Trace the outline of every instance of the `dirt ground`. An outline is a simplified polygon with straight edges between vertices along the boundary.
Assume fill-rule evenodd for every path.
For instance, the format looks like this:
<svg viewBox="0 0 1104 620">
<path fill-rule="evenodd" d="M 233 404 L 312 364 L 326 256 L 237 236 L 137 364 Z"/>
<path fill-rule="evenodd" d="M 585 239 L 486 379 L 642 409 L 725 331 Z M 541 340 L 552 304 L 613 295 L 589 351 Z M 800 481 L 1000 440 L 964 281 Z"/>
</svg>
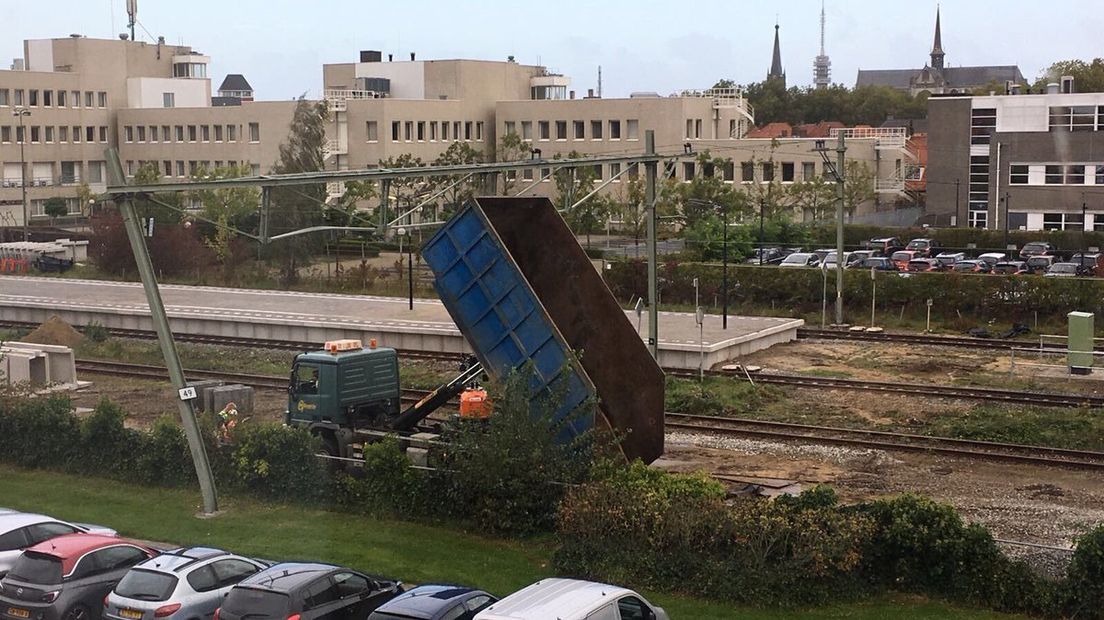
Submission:
<svg viewBox="0 0 1104 620">
<path fill-rule="evenodd" d="M 126 426 L 133 428 L 149 428 L 162 414 L 177 418 L 179 414 L 175 406 L 176 392 L 170 383 L 166 382 L 96 375 L 82 375 L 81 379 L 91 381 L 93 385 L 70 394 L 73 404 L 80 411 L 92 409 L 105 397 L 120 405 L 127 414 Z M 283 420 L 287 402 L 287 392 L 280 390 L 256 390 L 254 394 L 254 412 L 251 419 L 277 422 Z"/>
</svg>

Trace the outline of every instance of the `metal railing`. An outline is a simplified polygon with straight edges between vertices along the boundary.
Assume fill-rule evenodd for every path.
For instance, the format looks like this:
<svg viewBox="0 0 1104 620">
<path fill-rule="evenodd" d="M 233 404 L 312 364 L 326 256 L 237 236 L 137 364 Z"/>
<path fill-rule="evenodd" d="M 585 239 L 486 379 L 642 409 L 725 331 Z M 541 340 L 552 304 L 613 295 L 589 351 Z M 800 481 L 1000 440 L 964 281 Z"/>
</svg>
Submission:
<svg viewBox="0 0 1104 620">
<path fill-rule="evenodd" d="M 374 91 L 340 89 L 327 89 L 323 91 L 323 97 L 328 103 L 332 111 L 343 111 L 347 109 L 347 101 L 351 99 L 355 100 L 372 99 L 384 97 L 387 94 Z"/>
<path fill-rule="evenodd" d="M 26 187 L 46 187 L 55 185 L 55 180 L 51 177 L 35 177 L 26 179 Z M 19 188 L 23 186 L 23 182 L 22 179 L 4 179 L 0 185 L 3 188 Z"/>
<path fill-rule="evenodd" d="M 895 138 L 907 138 L 907 130 L 902 127 L 857 127 L 853 128 L 830 128 L 830 137 L 838 137 L 841 133 L 848 139 L 853 139 L 876 138 L 882 139 Z"/>
</svg>

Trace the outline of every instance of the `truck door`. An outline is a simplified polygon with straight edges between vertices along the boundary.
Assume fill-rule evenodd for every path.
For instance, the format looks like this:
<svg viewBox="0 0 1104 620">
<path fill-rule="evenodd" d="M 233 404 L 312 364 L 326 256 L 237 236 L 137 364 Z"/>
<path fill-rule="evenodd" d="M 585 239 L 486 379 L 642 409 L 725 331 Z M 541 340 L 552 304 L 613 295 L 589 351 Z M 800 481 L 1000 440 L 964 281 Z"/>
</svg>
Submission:
<svg viewBox="0 0 1104 620">
<path fill-rule="evenodd" d="M 297 362 L 292 371 L 289 397 L 289 411 L 293 419 L 316 419 L 319 414 L 319 379 L 321 368 L 316 364 Z"/>
</svg>

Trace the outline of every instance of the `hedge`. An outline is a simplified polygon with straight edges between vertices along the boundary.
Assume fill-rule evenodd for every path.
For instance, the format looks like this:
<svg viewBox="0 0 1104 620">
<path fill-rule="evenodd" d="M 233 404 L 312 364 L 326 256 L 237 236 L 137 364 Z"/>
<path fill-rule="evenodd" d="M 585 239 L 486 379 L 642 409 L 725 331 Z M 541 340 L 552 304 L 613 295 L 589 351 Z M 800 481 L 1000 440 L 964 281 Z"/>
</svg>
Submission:
<svg viewBox="0 0 1104 620">
<path fill-rule="evenodd" d="M 889 310 L 919 317 L 925 315 L 927 299 L 933 299 L 933 317 L 961 318 L 972 326 L 992 321 L 1032 324 L 1037 315 L 1039 320 L 1063 319 L 1072 310 L 1104 314 L 1104 279 L 984 275 L 949 272 L 908 274 L 878 273 L 876 284 L 876 302 L 880 312 Z M 815 269 L 785 269 L 747 265 L 729 265 L 729 305 L 757 308 L 769 306 L 779 311 L 800 315 L 820 310 L 825 283 L 830 305 L 835 297 L 835 274 L 829 272 L 826 283 L 822 271 Z M 722 292 L 722 265 L 668 261 L 658 267 L 660 303 L 665 304 L 694 304 L 693 279 L 698 278 L 701 298 L 706 305 L 720 304 Z M 613 293 L 624 302 L 647 295 L 647 265 L 643 260 L 616 261 L 606 273 L 607 283 Z M 845 270 L 843 295 L 846 311 L 865 317 L 869 316 L 873 284 L 868 270 Z"/>
</svg>

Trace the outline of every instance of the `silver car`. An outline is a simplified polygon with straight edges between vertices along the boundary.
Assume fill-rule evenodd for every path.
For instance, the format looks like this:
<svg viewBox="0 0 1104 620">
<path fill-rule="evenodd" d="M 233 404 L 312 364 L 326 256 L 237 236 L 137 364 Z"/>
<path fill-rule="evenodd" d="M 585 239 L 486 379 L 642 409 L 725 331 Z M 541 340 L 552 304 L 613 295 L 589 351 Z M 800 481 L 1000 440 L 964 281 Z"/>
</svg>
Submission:
<svg viewBox="0 0 1104 620">
<path fill-rule="evenodd" d="M 40 514 L 24 513 L 0 507 L 0 578 L 7 574 L 24 549 L 44 541 L 61 535 L 81 532 L 108 535 L 116 535 L 115 531 L 109 528 L 89 524 L 71 523 Z"/>
<path fill-rule="evenodd" d="M 152 620 L 166 618 L 185 620 L 209 620 L 235 584 L 269 566 L 266 562 L 236 555 L 213 548 L 196 547 L 170 551 L 137 565 L 128 572 L 104 601 L 103 620 Z"/>
</svg>

